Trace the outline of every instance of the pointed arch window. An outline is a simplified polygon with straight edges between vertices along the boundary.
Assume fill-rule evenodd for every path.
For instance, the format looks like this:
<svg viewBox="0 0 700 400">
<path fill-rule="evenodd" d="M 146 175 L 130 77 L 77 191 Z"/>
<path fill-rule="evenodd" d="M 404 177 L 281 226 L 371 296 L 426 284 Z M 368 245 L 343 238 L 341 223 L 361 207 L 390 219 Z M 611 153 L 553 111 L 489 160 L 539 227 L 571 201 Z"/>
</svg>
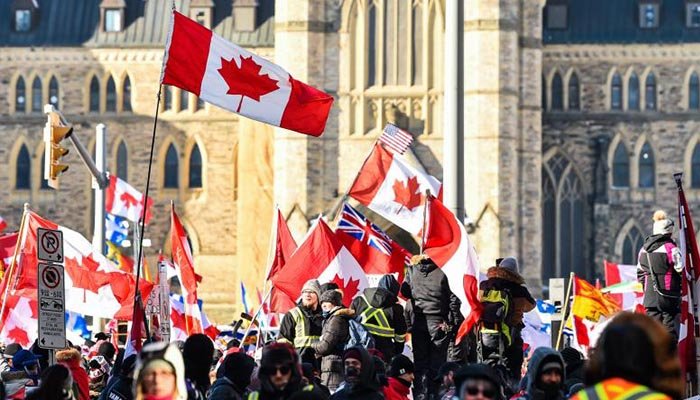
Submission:
<svg viewBox="0 0 700 400">
<path fill-rule="evenodd" d="M 132 112 L 131 95 L 131 85 L 129 76 L 127 75 L 123 83 L 123 90 L 122 107 L 123 111 L 128 112 Z"/>
<path fill-rule="evenodd" d="M 622 80 L 619 74 L 615 73 L 612 78 L 610 91 L 611 97 L 611 101 L 610 106 L 612 110 L 621 110 L 623 102 L 622 99 Z"/>
<path fill-rule="evenodd" d="M 34 78 L 32 85 L 32 103 L 31 112 L 38 113 L 42 112 L 43 93 L 41 80 L 38 76 Z"/>
<path fill-rule="evenodd" d="M 116 112 L 117 97 L 116 94 L 116 87 L 115 82 L 112 76 L 110 76 L 107 82 L 106 93 L 106 112 Z"/>
<path fill-rule="evenodd" d="M 368 17 L 368 29 L 367 58 L 367 86 L 370 87 L 376 85 L 377 59 L 377 32 L 378 28 L 377 21 L 377 13 L 376 6 L 374 3 L 369 6 Z"/>
<path fill-rule="evenodd" d="M 49 103 L 53 105 L 56 109 L 60 109 L 59 104 L 59 86 L 58 81 L 54 75 L 50 80 L 49 85 Z"/>
<path fill-rule="evenodd" d="M 640 108 L 639 80 L 637 74 L 633 72 L 630 77 L 628 81 L 628 110 L 639 110 Z"/>
<path fill-rule="evenodd" d="M 189 175 L 188 179 L 190 188 L 202 188 L 202 159 L 198 144 L 195 144 L 192 149 L 189 160 Z"/>
<path fill-rule="evenodd" d="M 617 146 L 613 155 L 612 170 L 612 186 L 622 188 L 629 187 L 630 168 L 629 157 L 627 150 L 624 144 L 621 141 Z"/>
<path fill-rule="evenodd" d="M 558 200 L 559 214 L 559 244 L 560 276 L 567 276 L 570 272 L 574 272 L 580 275 L 585 275 L 583 260 L 583 248 L 582 243 L 584 243 L 583 234 L 584 227 L 583 204 L 584 206 L 583 193 L 580 181 L 571 167 L 560 185 Z"/>
<path fill-rule="evenodd" d="M 557 71 L 552 78 L 552 97 L 551 110 L 563 110 L 563 85 L 561 76 Z"/>
<path fill-rule="evenodd" d="M 645 110 L 656 110 L 657 106 L 656 95 L 656 82 L 655 75 L 651 71 L 646 78 L 645 87 Z"/>
<path fill-rule="evenodd" d="M 624 236 L 622 251 L 622 264 L 633 265 L 638 263 L 637 256 L 639 251 L 643 245 L 644 241 L 644 237 L 640 231 L 636 226 L 633 226 Z"/>
<path fill-rule="evenodd" d="M 128 151 L 125 143 L 122 139 L 119 144 L 117 148 L 116 169 L 118 177 L 128 182 Z"/>
<path fill-rule="evenodd" d="M 17 81 L 15 87 L 15 112 L 26 112 L 26 88 L 24 79 L 20 76 Z"/>
<path fill-rule="evenodd" d="M 642 146 L 639 156 L 639 188 L 653 188 L 655 184 L 655 166 L 653 150 L 652 149 L 648 142 Z"/>
<path fill-rule="evenodd" d="M 176 150 L 175 145 L 171 143 L 168 147 L 165 157 L 164 170 L 164 182 L 163 184 L 164 188 L 178 188 L 179 186 L 178 178 L 179 170 L 179 157 Z"/>
<path fill-rule="evenodd" d="M 570 76 L 568 84 L 568 110 L 580 110 L 580 99 L 579 80 L 577 75 L 574 71 Z"/>
<path fill-rule="evenodd" d="M 164 93 L 163 97 L 164 105 L 164 111 L 171 111 L 172 109 L 172 88 L 169 86 L 164 86 Z"/>
<path fill-rule="evenodd" d="M 189 92 L 186 91 L 181 89 L 180 92 L 180 110 L 183 111 L 187 111 L 189 108 Z"/>
<path fill-rule="evenodd" d="M 700 188 L 700 143 L 695 145 L 692 155 L 691 160 L 691 188 Z"/>
<path fill-rule="evenodd" d="M 546 110 L 547 108 L 547 87 L 546 80 L 544 76 L 542 76 L 541 79 L 541 106 L 542 110 Z"/>
<path fill-rule="evenodd" d="M 546 283 L 549 278 L 555 277 L 557 273 L 556 252 L 556 191 L 554 182 L 547 170 L 542 170 L 543 182 L 543 257 L 542 280 Z"/>
<path fill-rule="evenodd" d="M 31 160 L 29 152 L 26 145 L 22 144 L 19 151 L 17 156 L 16 163 L 15 189 L 31 189 Z"/>
<path fill-rule="evenodd" d="M 100 104 L 100 87 L 99 80 L 94 75 L 91 81 L 90 85 L 89 104 L 89 112 L 99 112 Z"/>
<path fill-rule="evenodd" d="M 696 110 L 700 109 L 700 80 L 697 73 L 693 72 L 691 76 L 689 81 L 688 94 L 688 108 L 691 110 Z"/>
</svg>

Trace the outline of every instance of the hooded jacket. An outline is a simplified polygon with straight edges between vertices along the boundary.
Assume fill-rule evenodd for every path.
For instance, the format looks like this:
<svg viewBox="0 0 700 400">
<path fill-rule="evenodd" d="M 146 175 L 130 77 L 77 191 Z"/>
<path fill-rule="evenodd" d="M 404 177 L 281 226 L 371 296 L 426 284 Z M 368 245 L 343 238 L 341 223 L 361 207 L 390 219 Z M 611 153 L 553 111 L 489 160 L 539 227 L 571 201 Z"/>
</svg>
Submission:
<svg viewBox="0 0 700 400">
<path fill-rule="evenodd" d="M 388 385 L 383 387 L 383 395 L 386 400 L 408 400 L 410 392 L 410 385 L 408 386 L 403 382 L 397 378 L 391 377 L 388 380 Z"/>
<path fill-rule="evenodd" d="M 501 267 L 492 267 L 487 270 L 487 280 L 480 283 L 479 298 L 482 298 L 484 292 L 488 290 L 507 290 L 510 294 L 513 301 L 512 307 L 513 311 L 505 322 L 508 326 L 515 327 L 524 327 L 523 320 L 524 313 L 528 312 L 534 309 L 536 302 L 528 290 L 524 285 L 524 280 L 520 274 Z"/>
<path fill-rule="evenodd" d="M 358 350 L 361 356 L 361 369 L 359 375 L 353 384 L 346 382 L 343 388 L 334 393 L 330 399 L 335 400 L 383 400 L 384 396 L 382 393 L 375 373 L 374 362 L 368 351 L 359 345 L 353 348 Z"/>
<path fill-rule="evenodd" d="M 244 353 L 234 353 L 225 356 L 224 360 L 217 371 L 217 379 L 208 391 L 207 400 L 220 400 L 231 399 L 238 400 L 243 398 L 250 383 L 252 373 L 256 366 L 254 359 Z"/>
<path fill-rule="evenodd" d="M 401 293 L 405 298 L 413 300 L 412 311 L 414 316 L 421 314 L 432 316 L 441 316 L 444 320 L 454 323 L 461 317 L 460 308 L 461 302 L 450 290 L 447 278 L 443 271 L 432 262 L 423 262 L 410 266 L 407 273 L 404 281 L 401 287 Z"/>
<path fill-rule="evenodd" d="M 512 398 L 520 400 L 552 400 L 565 399 L 564 384 L 566 377 L 563 359 L 559 352 L 550 348 L 540 347 L 535 350 L 528 364 L 528 368 L 526 377 L 527 383 L 526 389 Z M 540 368 L 551 361 L 555 361 L 560 364 L 562 373 L 561 381 L 559 391 L 555 397 L 547 397 L 543 389 L 537 387 L 538 379 L 542 372 Z"/>
<path fill-rule="evenodd" d="M 72 348 L 67 349 L 56 352 L 56 358 L 57 362 L 67 367 L 71 372 L 74 382 L 78 388 L 78 400 L 90 400 L 89 391 L 89 377 L 86 370 L 83 368 L 81 355 L 79 351 Z"/>
<path fill-rule="evenodd" d="M 344 365 L 342 359 L 345 344 L 349 338 L 349 324 L 348 319 L 355 315 L 353 311 L 347 308 L 336 307 L 324 321 L 320 340 L 312 345 L 316 355 L 322 357 L 321 362 L 321 382 L 333 392 L 342 381 Z"/>
<path fill-rule="evenodd" d="M 264 400 L 286 400 L 296 393 L 302 391 L 312 391 L 322 396 L 321 392 L 316 388 L 311 385 L 306 385 L 303 381 L 303 377 L 299 357 L 297 353 L 290 344 L 277 342 L 267 346 L 263 349 L 260 367 L 258 371 L 258 377 L 260 384 L 260 390 L 249 393 L 247 399 Z M 288 364 L 292 365 L 291 372 L 291 376 L 287 384 L 282 390 L 278 390 L 272 383 L 269 376 L 266 371 L 267 367 L 272 367 L 276 364 Z"/>
<path fill-rule="evenodd" d="M 647 308 L 664 308 L 674 312 L 680 303 L 681 281 L 680 271 L 682 270 L 682 263 L 680 259 L 680 252 L 670 235 L 654 235 L 647 237 L 639 253 L 637 275 L 644 288 L 644 296 L 643 305 Z"/>
</svg>

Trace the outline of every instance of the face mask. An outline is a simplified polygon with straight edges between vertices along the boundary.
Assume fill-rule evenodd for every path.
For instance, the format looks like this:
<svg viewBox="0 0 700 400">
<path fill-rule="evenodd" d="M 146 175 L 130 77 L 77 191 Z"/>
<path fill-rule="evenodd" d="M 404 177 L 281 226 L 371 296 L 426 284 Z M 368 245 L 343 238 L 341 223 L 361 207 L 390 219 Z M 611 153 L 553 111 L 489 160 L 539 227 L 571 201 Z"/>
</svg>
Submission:
<svg viewBox="0 0 700 400">
<path fill-rule="evenodd" d="M 330 315 L 330 311 L 324 311 L 326 310 L 322 311 L 322 315 L 325 319 L 326 318 Z"/>
<path fill-rule="evenodd" d="M 560 384 L 552 383 L 541 383 L 540 385 L 542 390 L 547 394 L 557 394 L 560 390 Z"/>
<path fill-rule="evenodd" d="M 354 367 L 347 367 L 345 370 L 345 375 L 348 377 L 358 377 L 360 372 L 360 370 Z"/>
</svg>

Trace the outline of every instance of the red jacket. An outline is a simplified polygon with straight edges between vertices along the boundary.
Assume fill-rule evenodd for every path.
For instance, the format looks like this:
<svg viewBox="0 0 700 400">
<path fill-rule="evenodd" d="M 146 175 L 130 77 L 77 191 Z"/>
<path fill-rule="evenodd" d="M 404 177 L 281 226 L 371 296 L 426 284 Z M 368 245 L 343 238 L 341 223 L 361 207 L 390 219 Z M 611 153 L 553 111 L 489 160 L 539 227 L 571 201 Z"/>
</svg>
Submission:
<svg viewBox="0 0 700 400">
<path fill-rule="evenodd" d="M 71 372 L 73 380 L 78 388 L 79 394 L 78 400 L 90 400 L 89 391 L 89 377 L 86 370 L 82 367 L 81 363 L 82 359 L 79 351 L 73 348 L 56 352 L 56 358 L 59 363 L 67 367 Z"/>
<path fill-rule="evenodd" d="M 388 385 L 383 387 L 383 393 L 386 400 L 408 400 L 410 392 L 410 386 L 406 386 L 406 385 L 396 378 L 390 377 L 388 380 Z"/>
</svg>

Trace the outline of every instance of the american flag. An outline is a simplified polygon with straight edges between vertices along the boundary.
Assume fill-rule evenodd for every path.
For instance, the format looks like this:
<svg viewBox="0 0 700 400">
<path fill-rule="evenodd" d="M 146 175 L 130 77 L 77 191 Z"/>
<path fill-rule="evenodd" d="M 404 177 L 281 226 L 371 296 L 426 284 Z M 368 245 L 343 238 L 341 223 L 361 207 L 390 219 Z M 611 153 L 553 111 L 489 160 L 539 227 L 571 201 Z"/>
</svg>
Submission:
<svg viewBox="0 0 700 400">
<path fill-rule="evenodd" d="M 380 228 L 375 225 L 364 216 L 348 204 L 344 202 L 340 220 L 336 230 L 344 232 L 352 237 L 377 249 L 387 255 L 391 255 L 392 251 L 392 240 Z"/>
<path fill-rule="evenodd" d="M 413 136 L 409 133 L 399 128 L 392 124 L 387 124 L 384 128 L 382 135 L 379 137 L 379 141 L 395 153 L 402 154 L 406 151 L 413 141 Z"/>
</svg>

